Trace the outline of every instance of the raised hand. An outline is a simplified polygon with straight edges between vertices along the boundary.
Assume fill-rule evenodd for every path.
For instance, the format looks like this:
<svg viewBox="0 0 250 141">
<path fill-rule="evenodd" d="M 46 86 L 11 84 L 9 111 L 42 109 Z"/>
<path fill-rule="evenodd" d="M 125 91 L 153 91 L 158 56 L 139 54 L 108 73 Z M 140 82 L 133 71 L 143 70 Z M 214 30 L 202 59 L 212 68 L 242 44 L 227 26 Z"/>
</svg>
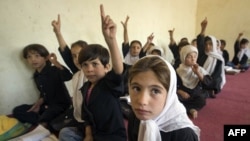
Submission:
<svg viewBox="0 0 250 141">
<path fill-rule="evenodd" d="M 152 42 L 154 38 L 154 34 L 152 33 L 148 36 L 147 41 L 148 43 L 152 43 Z"/>
<path fill-rule="evenodd" d="M 172 35 L 173 35 L 173 34 L 175 30 L 175 28 L 171 29 L 173 30 L 168 30 L 169 34 Z"/>
<path fill-rule="evenodd" d="M 102 30 L 104 37 L 106 41 L 109 40 L 111 40 L 115 38 L 116 36 L 117 27 L 116 25 L 110 17 L 109 15 L 105 15 L 104 8 L 102 4 L 100 6 L 101 17 L 102 25 Z"/>
<path fill-rule="evenodd" d="M 54 32 L 56 33 L 60 33 L 61 31 L 60 32 L 61 28 L 61 23 L 60 18 L 60 14 L 58 14 L 58 16 L 57 20 L 53 20 L 51 24 L 52 24 Z"/>
<path fill-rule="evenodd" d="M 201 23 L 201 27 L 204 28 L 206 28 L 208 23 L 207 18 L 207 16 Z"/>
<path fill-rule="evenodd" d="M 127 16 L 125 22 L 121 21 L 121 25 L 122 24 L 124 28 L 127 28 L 127 24 L 129 19 L 129 16 Z"/>
</svg>

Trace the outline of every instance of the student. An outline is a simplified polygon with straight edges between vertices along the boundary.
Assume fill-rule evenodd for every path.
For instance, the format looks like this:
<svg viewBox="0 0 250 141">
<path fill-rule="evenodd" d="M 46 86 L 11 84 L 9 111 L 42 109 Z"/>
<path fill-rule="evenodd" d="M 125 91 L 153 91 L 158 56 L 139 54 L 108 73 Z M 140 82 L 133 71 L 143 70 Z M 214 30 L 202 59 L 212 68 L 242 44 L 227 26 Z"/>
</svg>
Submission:
<svg viewBox="0 0 250 141">
<path fill-rule="evenodd" d="M 169 45 L 169 49 L 170 49 L 172 53 L 174 58 L 174 62 L 173 65 L 174 69 L 178 68 L 179 64 L 181 63 L 180 58 L 179 51 L 180 53 L 181 47 L 182 47 L 189 44 L 188 39 L 186 37 L 182 38 L 178 44 L 178 46 L 176 42 L 177 41 L 175 41 L 173 36 L 174 32 L 175 29 L 171 30 L 169 30 L 170 41 Z"/>
<path fill-rule="evenodd" d="M 248 70 L 249 67 L 248 60 L 250 57 L 250 52 L 248 48 L 249 41 L 247 40 L 249 39 L 243 38 L 241 40 L 241 38 L 243 35 L 243 33 L 239 33 L 239 34 L 235 42 L 234 47 L 234 56 L 231 63 L 230 62 L 230 66 L 231 66 L 236 69 L 240 69 L 243 72 L 247 70 Z"/>
<path fill-rule="evenodd" d="M 129 18 L 129 16 L 127 16 L 125 22 L 121 22 L 123 26 L 124 30 L 124 40 L 122 44 L 122 50 L 125 64 L 132 65 L 142 56 L 138 55 L 140 54 L 142 47 L 142 45 L 140 41 L 138 40 L 133 40 L 129 45 L 128 31 L 127 26 Z"/>
<path fill-rule="evenodd" d="M 131 103 L 133 111 L 134 112 L 131 116 L 128 123 L 128 133 L 129 141 L 164 141 L 168 140 L 175 141 L 198 141 L 199 137 L 200 129 L 191 122 L 186 113 L 185 107 L 179 101 L 176 92 L 176 73 L 172 66 L 162 57 L 153 55 L 149 55 L 140 59 L 137 63 L 133 65 L 129 73 L 129 92 L 131 99 Z"/>
<path fill-rule="evenodd" d="M 82 111 L 81 106 L 83 100 L 82 95 L 80 91 L 80 89 L 83 85 L 84 82 L 87 81 L 87 80 L 82 71 L 81 72 L 81 67 L 79 63 L 78 62 L 78 57 L 81 50 L 82 49 L 87 46 L 87 42 L 83 41 L 84 40 L 79 40 L 75 42 L 71 45 L 71 49 L 69 49 L 69 48 L 63 37 L 61 30 L 61 24 L 60 15 L 58 15 L 58 19 L 52 21 L 53 30 L 55 34 L 59 44 L 59 49 L 58 49 L 64 61 L 74 74 L 72 80 L 72 93 L 73 93 L 72 97 L 73 107 L 75 109 L 71 109 L 73 110 L 74 119 L 75 118 L 77 122 L 81 123 L 85 122 L 80 118 L 82 117 L 81 112 Z"/>
<path fill-rule="evenodd" d="M 207 18 L 206 18 L 202 21 L 201 26 L 201 32 L 197 37 L 198 53 L 199 51 L 198 59 L 197 61 L 199 65 L 203 67 L 209 74 L 212 77 L 213 81 L 210 86 L 207 87 L 208 90 L 210 90 L 210 96 L 211 98 L 215 98 L 216 96 L 221 90 L 225 84 L 226 82 L 224 67 L 224 60 L 222 56 L 218 51 L 217 46 L 217 42 L 215 37 L 210 35 L 209 36 L 205 36 L 205 32 L 207 25 Z"/>
<path fill-rule="evenodd" d="M 71 101 L 69 93 L 64 83 L 72 78 L 72 75 L 68 69 L 63 66 L 58 62 L 55 54 L 49 54 L 48 50 L 42 45 L 38 44 L 31 44 L 26 46 L 23 50 L 23 56 L 31 66 L 35 69 L 34 78 L 35 83 L 40 93 L 40 97 L 34 104 L 30 105 L 25 104 L 14 108 L 13 113 L 14 117 L 18 119 L 23 122 L 29 122 L 33 124 L 37 124 L 39 123 L 46 127 L 49 127 L 49 122 L 68 108 L 70 107 Z M 52 67 L 51 62 L 53 65 Z"/>
<path fill-rule="evenodd" d="M 191 45 L 194 45 L 192 46 L 197 47 L 197 39 L 196 38 L 191 41 Z"/>
<path fill-rule="evenodd" d="M 188 115 L 193 119 L 197 118 L 198 116 L 198 111 L 203 108 L 206 104 L 206 99 L 208 95 L 208 91 L 203 87 L 209 85 L 212 81 L 212 79 L 208 74 L 205 69 L 201 67 L 196 63 L 198 56 L 198 52 L 197 48 L 191 45 L 186 45 L 181 49 L 180 54 L 181 63 L 177 69 L 176 68 L 177 76 L 177 92 L 179 99 L 183 104 L 186 108 Z"/>
<path fill-rule="evenodd" d="M 229 61 L 229 54 L 227 50 L 225 49 L 226 45 L 226 41 L 223 39 L 220 40 L 221 44 L 220 49 L 221 49 L 222 55 L 224 59 L 224 64 L 227 65 Z"/>
<path fill-rule="evenodd" d="M 58 15 L 58 19 L 52 21 L 53 30 L 55 34 L 59 44 L 59 48 L 58 49 L 63 59 L 66 64 L 71 70 L 74 73 L 78 72 L 81 68 L 79 64 L 78 63 L 78 56 L 81 49 L 88 45 L 86 41 L 81 40 L 75 41 L 77 42 L 72 43 L 71 48 L 70 50 L 69 48 L 63 37 L 61 30 L 61 24 L 60 15 Z"/>
<path fill-rule="evenodd" d="M 110 72 L 109 58 L 110 58 L 108 50 L 104 47 L 98 44 L 92 44 L 82 49 L 79 55 L 79 63 L 82 67 L 82 70 L 89 81 L 85 82 L 81 90 L 84 100 L 82 104 L 82 111 L 83 115 L 82 119 L 86 122 L 82 128 L 68 127 L 62 129 L 59 134 L 59 141 L 79 140 L 80 141 L 84 140 L 107 141 L 126 141 L 126 131 L 121 110 L 120 104 L 119 97 L 122 93 L 123 89 L 123 80 L 122 76 L 123 70 L 123 63 L 122 58 L 120 54 L 116 39 L 116 25 L 108 15 L 106 16 L 103 9 L 102 4 L 100 7 L 101 11 L 102 25 L 102 29 L 105 40 L 110 50 L 111 57 L 112 61 L 112 68 Z"/>
</svg>

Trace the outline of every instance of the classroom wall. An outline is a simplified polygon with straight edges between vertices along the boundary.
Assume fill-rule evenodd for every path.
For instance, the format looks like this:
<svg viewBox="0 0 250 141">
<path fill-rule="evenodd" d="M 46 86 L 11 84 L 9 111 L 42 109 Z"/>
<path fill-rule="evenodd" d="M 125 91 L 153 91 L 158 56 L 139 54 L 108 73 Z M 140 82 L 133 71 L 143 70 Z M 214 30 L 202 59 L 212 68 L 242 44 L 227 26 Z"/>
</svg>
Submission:
<svg viewBox="0 0 250 141">
<path fill-rule="evenodd" d="M 186 1 L 180 0 L 52 0 L 0 0 L 0 54 L 1 63 L 0 68 L 0 114 L 10 114 L 13 108 L 18 105 L 26 103 L 31 104 L 37 100 L 38 96 L 38 92 L 33 82 L 32 75 L 34 71 L 29 66 L 22 57 L 21 53 L 24 46 L 33 43 L 39 43 L 45 45 L 50 52 L 55 52 L 60 62 L 65 65 L 58 53 L 58 44 L 51 25 L 51 21 L 57 18 L 57 14 L 61 14 L 62 30 L 65 39 L 69 45 L 73 42 L 80 39 L 85 40 L 89 43 L 98 43 L 106 46 L 102 36 L 101 29 L 99 5 L 102 3 L 104 4 L 105 12 L 111 16 L 118 26 L 117 36 L 120 46 L 123 40 L 123 29 L 120 21 L 124 20 L 128 14 L 130 17 L 128 25 L 129 37 L 130 40 L 136 39 L 140 40 L 144 45 L 148 36 L 153 32 L 155 36 L 154 43 L 159 46 L 167 47 L 169 40 L 168 30 L 175 27 L 175 38 L 177 41 L 184 36 L 193 39 L 196 34 L 195 27 L 196 16 L 197 0 L 190 0 Z M 171 61 L 173 57 L 168 48 L 166 48 L 167 59 Z M 70 82 L 66 82 L 70 92 Z"/>
<path fill-rule="evenodd" d="M 221 39 L 225 39 L 227 43 L 226 48 L 229 52 L 230 56 L 230 59 L 232 59 L 234 54 L 233 49 L 234 43 L 239 33 L 241 32 L 245 33 L 243 37 L 250 39 L 250 30 L 249 25 L 250 21 L 249 10 L 250 1 L 248 0 L 198 0 L 197 14 L 196 29 L 197 34 L 200 33 L 201 28 L 200 24 L 202 20 L 207 16 L 208 24 L 206 32 L 207 35 L 214 35 L 216 38 Z"/>
</svg>

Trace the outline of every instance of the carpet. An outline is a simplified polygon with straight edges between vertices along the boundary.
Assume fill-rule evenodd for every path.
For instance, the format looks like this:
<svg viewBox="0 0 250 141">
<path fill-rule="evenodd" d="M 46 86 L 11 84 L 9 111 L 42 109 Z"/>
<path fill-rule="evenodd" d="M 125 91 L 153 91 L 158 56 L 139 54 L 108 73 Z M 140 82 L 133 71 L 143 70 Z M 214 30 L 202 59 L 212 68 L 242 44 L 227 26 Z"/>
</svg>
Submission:
<svg viewBox="0 0 250 141">
<path fill-rule="evenodd" d="M 237 125 L 239 124 L 250 125 L 250 69 L 248 71 L 234 75 L 226 75 L 226 83 L 221 92 L 217 94 L 215 99 L 208 98 L 206 106 L 198 112 L 198 118 L 193 120 L 194 124 L 198 126 L 201 130 L 201 135 L 200 137 L 201 141 L 224 141 L 224 125 L 229 124 Z"/>
</svg>

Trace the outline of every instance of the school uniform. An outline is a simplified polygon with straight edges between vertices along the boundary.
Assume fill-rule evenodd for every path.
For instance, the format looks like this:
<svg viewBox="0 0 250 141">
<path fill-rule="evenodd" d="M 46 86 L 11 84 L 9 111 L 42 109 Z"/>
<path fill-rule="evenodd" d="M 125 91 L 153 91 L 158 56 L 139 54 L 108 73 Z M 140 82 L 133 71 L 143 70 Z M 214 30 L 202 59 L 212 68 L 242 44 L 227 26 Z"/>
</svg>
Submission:
<svg viewBox="0 0 250 141">
<path fill-rule="evenodd" d="M 83 119 L 85 122 L 85 126 L 90 125 L 91 127 L 93 137 L 95 141 L 126 141 L 127 139 L 126 135 L 126 131 L 123 119 L 119 97 L 123 94 L 123 80 L 122 75 L 116 75 L 113 70 L 106 74 L 104 78 L 103 78 L 92 88 L 91 92 L 88 92 L 91 82 L 86 82 L 81 89 L 83 96 L 84 102 L 82 105 L 82 111 Z"/>
<path fill-rule="evenodd" d="M 215 94 L 218 94 L 221 90 L 225 84 L 226 82 L 225 74 L 224 69 L 224 60 L 221 54 L 218 53 L 216 40 L 215 37 L 211 36 L 206 36 L 210 38 L 211 38 L 213 46 L 213 50 L 207 53 L 205 51 L 205 37 L 202 35 L 198 35 L 197 40 L 198 50 L 199 54 L 198 56 L 197 63 L 204 68 L 213 79 L 213 82 L 208 86 L 205 88 L 213 90 Z"/>
<path fill-rule="evenodd" d="M 187 114 L 191 114 L 189 110 L 194 109 L 198 111 L 206 105 L 206 99 L 208 96 L 208 91 L 203 87 L 208 85 L 212 82 L 212 78 L 208 74 L 203 68 L 199 66 L 198 71 L 203 75 L 203 79 L 202 81 L 198 78 L 197 74 L 194 73 L 191 66 L 186 66 L 185 64 L 185 60 L 188 54 L 192 52 L 195 52 L 198 56 L 198 52 L 197 48 L 191 45 L 188 45 L 183 47 L 180 53 L 180 58 L 182 63 L 179 66 L 176 70 L 177 76 L 177 90 L 181 90 L 189 94 L 190 97 L 187 99 L 183 99 L 179 94 L 178 97 L 179 99 L 183 104 L 187 110 Z"/>
<path fill-rule="evenodd" d="M 222 55 L 224 59 L 224 64 L 227 65 L 229 61 L 229 54 L 227 50 L 223 50 L 222 53 Z"/>
<path fill-rule="evenodd" d="M 37 72 L 37 70 L 34 74 L 34 80 L 37 87 L 40 93 L 40 98 L 44 98 L 44 103 L 40 106 L 39 116 L 33 116 L 37 114 L 33 112 L 27 112 L 27 108 L 28 109 L 32 107 L 32 105 L 28 105 L 26 104 L 19 106 L 15 107 L 13 111 L 14 116 L 18 119 L 24 122 L 30 122 L 34 124 L 37 124 L 37 122 L 49 122 L 69 107 L 71 103 L 71 99 L 68 91 L 64 82 L 70 80 L 72 77 L 72 75 L 68 69 L 64 67 L 63 71 L 59 69 L 54 66 L 53 65 L 52 67 L 50 63 L 47 63 L 45 67 L 43 68 L 41 72 Z"/>
<path fill-rule="evenodd" d="M 80 70 L 75 66 L 75 65 L 73 61 L 73 60 L 70 48 L 67 46 L 66 46 L 63 52 L 62 50 L 61 52 L 60 48 L 58 48 L 59 52 L 63 59 L 65 63 L 70 69 L 73 74 L 74 74 Z"/>
<path fill-rule="evenodd" d="M 249 65 L 247 64 L 249 57 L 250 53 L 249 55 L 249 51 L 248 48 L 242 49 L 240 49 L 240 41 L 237 40 L 234 45 L 234 58 L 233 56 L 232 62 L 234 66 L 240 64 L 241 66 L 240 70 L 241 69 L 243 69 L 247 70 L 249 67 Z"/>
<path fill-rule="evenodd" d="M 180 48 L 175 42 L 175 44 L 169 45 L 169 49 L 170 49 L 173 55 L 174 59 L 174 64 L 173 65 L 174 69 L 177 69 L 179 65 L 180 64 L 181 64 L 180 56 L 179 52 Z"/>
<path fill-rule="evenodd" d="M 170 131 L 171 132 L 166 132 L 160 131 L 161 139 L 163 141 L 197 141 L 199 140 L 197 135 L 195 133 L 192 128 L 188 127 L 187 127 L 176 130 Z M 140 120 L 137 118 L 136 117 L 134 113 L 132 113 L 129 118 L 128 127 L 128 141 L 138 141 L 138 134 L 139 130 Z"/>
<path fill-rule="evenodd" d="M 142 48 L 138 56 L 131 56 L 130 52 L 128 51 L 130 51 L 130 47 L 129 43 L 122 43 L 122 53 L 124 58 L 124 62 L 129 65 L 133 65 L 136 61 L 145 56 L 146 56 L 146 52 L 143 52 Z"/>
</svg>

